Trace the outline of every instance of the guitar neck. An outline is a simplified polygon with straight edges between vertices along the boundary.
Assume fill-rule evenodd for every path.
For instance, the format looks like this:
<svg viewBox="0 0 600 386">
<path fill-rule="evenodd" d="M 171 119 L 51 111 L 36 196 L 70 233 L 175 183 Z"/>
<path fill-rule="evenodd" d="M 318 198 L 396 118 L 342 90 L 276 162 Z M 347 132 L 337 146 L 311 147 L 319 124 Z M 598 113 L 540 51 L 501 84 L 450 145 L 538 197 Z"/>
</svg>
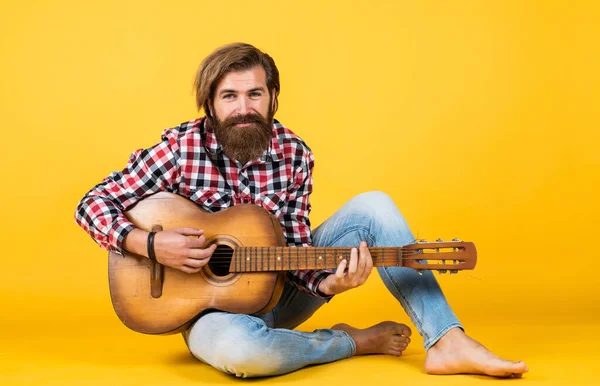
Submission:
<svg viewBox="0 0 600 386">
<path fill-rule="evenodd" d="M 341 261 L 345 259 L 349 261 L 352 247 L 238 247 L 233 254 L 229 272 L 254 272 L 277 271 L 332 269 L 338 267 Z M 457 270 L 472 268 L 460 260 L 464 257 L 465 251 L 440 252 L 438 248 L 437 253 L 423 253 L 423 249 L 419 249 L 400 247 L 370 247 L 369 250 L 375 267 L 392 266 L 404 266 L 417 269 Z M 427 263 L 422 260 L 436 260 L 436 263 Z M 450 264 L 445 264 L 447 259 Z"/>
</svg>

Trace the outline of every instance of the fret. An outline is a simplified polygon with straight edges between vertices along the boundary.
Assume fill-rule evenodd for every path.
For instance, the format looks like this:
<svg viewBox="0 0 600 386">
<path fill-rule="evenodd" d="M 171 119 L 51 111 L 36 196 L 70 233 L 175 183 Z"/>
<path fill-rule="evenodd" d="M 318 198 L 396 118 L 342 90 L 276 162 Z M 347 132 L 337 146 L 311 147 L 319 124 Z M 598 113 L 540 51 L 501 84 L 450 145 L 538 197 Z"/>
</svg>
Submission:
<svg viewBox="0 0 600 386">
<path fill-rule="evenodd" d="M 396 264 L 397 266 L 401 266 L 401 258 L 402 250 L 401 248 L 397 248 L 396 253 Z"/>
<path fill-rule="evenodd" d="M 300 260 L 298 255 L 296 253 L 295 258 L 295 263 L 294 268 L 295 270 L 299 270 L 300 268 Z"/>
<path fill-rule="evenodd" d="M 337 262 L 338 261 L 334 258 L 338 255 L 337 251 L 337 248 L 333 248 L 333 261 Z M 338 265 L 340 264 L 336 264 L 336 268 Z"/>
<path fill-rule="evenodd" d="M 309 264 L 308 263 L 308 255 L 305 255 L 305 269 L 308 269 Z"/>
<path fill-rule="evenodd" d="M 381 255 L 382 265 L 385 266 L 386 266 L 385 261 L 385 251 L 384 249 L 386 248 L 382 248 L 381 251 Z"/>
<path fill-rule="evenodd" d="M 288 260 L 289 271 L 290 270 L 292 270 L 292 266 L 291 261 L 292 261 L 291 256 Z"/>
<path fill-rule="evenodd" d="M 291 259 L 291 248 L 288 248 L 288 259 Z M 283 258 L 282 261 L 282 270 L 284 270 L 283 263 Z M 297 253 L 297 249 L 295 249 L 296 254 Z"/>
</svg>

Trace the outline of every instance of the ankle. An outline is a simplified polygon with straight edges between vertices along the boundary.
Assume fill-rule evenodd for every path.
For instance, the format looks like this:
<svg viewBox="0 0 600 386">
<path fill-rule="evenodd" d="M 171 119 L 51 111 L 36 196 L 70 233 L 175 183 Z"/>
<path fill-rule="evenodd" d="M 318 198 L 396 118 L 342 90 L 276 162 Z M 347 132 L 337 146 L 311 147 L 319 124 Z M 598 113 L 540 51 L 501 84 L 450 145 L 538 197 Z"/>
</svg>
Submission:
<svg viewBox="0 0 600 386">
<path fill-rule="evenodd" d="M 444 334 L 431 348 L 439 348 L 441 349 L 452 345 L 456 342 L 464 338 L 466 335 L 463 330 L 459 327 L 453 327 Z"/>
</svg>

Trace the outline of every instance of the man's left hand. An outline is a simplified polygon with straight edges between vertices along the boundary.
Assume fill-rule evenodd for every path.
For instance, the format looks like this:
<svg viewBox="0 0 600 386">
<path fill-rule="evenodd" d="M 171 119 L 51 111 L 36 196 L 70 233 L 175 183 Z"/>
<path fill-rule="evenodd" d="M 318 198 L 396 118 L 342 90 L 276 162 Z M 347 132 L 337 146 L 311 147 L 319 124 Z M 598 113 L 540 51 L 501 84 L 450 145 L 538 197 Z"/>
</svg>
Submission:
<svg viewBox="0 0 600 386">
<path fill-rule="evenodd" d="M 354 248 L 351 250 L 350 263 L 345 259 L 340 263 L 335 274 L 329 275 L 319 283 L 318 290 L 327 295 L 334 295 L 359 286 L 365 283 L 373 268 L 373 263 L 371 255 L 367 247 L 367 243 L 363 241 L 360 244 L 360 249 Z M 349 269 L 346 271 L 346 266 Z"/>
</svg>

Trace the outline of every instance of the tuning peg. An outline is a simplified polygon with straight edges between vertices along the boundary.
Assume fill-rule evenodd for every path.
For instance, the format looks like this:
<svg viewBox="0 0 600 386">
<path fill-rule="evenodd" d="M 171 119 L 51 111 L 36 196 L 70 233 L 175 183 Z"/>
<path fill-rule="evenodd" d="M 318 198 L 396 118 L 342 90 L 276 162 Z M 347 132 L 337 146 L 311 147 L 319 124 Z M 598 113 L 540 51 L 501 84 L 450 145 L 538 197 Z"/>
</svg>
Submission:
<svg viewBox="0 0 600 386">
<path fill-rule="evenodd" d="M 457 274 L 458 272 L 458 270 L 450 270 L 450 274 L 452 275 L 453 274 Z"/>
<path fill-rule="evenodd" d="M 418 269 L 417 272 L 419 275 L 423 275 L 423 270 L 422 269 Z"/>
<path fill-rule="evenodd" d="M 424 239 L 422 239 L 418 241 L 420 242 L 418 243 L 427 243 L 428 241 Z"/>
<path fill-rule="evenodd" d="M 439 274 L 443 274 L 447 273 L 447 270 L 438 270 Z"/>
<path fill-rule="evenodd" d="M 436 242 L 444 242 L 444 240 L 440 238 L 436 239 Z"/>
<path fill-rule="evenodd" d="M 457 238 L 453 238 L 452 241 L 455 242 L 461 242 L 461 240 Z"/>
</svg>

